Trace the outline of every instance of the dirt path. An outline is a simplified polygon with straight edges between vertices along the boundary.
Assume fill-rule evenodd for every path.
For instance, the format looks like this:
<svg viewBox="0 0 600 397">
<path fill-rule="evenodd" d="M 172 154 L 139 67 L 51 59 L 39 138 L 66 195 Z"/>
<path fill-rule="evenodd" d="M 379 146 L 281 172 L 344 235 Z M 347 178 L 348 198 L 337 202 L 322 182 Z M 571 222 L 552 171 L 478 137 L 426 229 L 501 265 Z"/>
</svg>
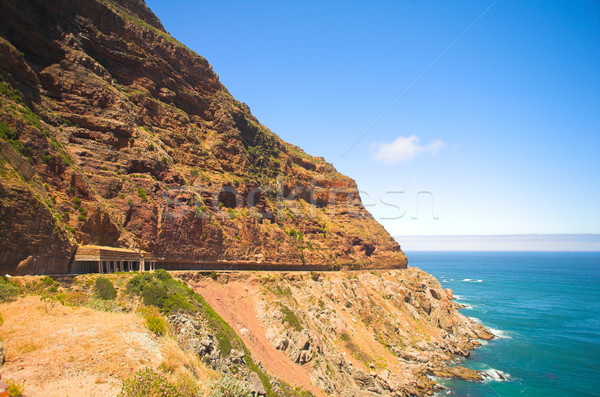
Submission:
<svg viewBox="0 0 600 397">
<path fill-rule="evenodd" d="M 255 284 L 247 281 L 243 283 L 237 282 L 231 282 L 224 284 L 210 280 L 193 283 L 193 287 L 196 292 L 203 296 L 214 309 L 236 332 L 243 340 L 255 358 L 259 360 L 269 372 L 290 385 L 312 392 L 316 396 L 326 396 L 323 392 L 311 384 L 309 368 L 293 363 L 288 356 L 274 348 L 266 338 L 266 331 L 257 316 L 256 305 L 261 295 Z M 242 328 L 250 332 L 241 332 Z"/>
</svg>

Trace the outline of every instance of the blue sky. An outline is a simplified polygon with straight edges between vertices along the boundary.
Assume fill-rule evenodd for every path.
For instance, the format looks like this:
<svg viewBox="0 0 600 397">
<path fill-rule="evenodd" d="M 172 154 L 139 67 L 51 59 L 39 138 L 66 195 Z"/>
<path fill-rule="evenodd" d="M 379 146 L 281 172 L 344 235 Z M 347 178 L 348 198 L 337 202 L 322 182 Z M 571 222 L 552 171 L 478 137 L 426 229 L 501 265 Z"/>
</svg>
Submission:
<svg viewBox="0 0 600 397">
<path fill-rule="evenodd" d="M 367 207 L 394 236 L 417 235 L 442 235 L 600 233 L 600 2 L 588 0 L 572 1 L 533 1 L 499 0 L 363 138 L 353 144 L 494 1 L 323 1 L 279 2 L 146 0 L 172 35 L 206 58 L 235 98 L 248 104 L 260 121 L 286 140 L 333 163 L 339 171 L 356 179 Z"/>
</svg>

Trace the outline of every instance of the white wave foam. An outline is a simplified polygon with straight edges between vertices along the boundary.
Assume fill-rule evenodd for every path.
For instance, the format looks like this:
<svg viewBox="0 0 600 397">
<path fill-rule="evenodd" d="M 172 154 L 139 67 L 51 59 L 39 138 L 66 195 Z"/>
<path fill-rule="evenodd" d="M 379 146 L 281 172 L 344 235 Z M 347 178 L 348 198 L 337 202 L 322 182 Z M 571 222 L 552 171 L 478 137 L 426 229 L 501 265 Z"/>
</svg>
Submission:
<svg viewBox="0 0 600 397">
<path fill-rule="evenodd" d="M 493 368 L 490 368 L 479 372 L 482 377 L 485 381 L 490 381 L 501 382 L 510 381 L 511 379 L 511 375 L 507 373 Z"/>
<path fill-rule="evenodd" d="M 459 295 L 454 294 L 453 297 L 455 300 L 459 300 L 463 299 L 463 297 Z"/>
<path fill-rule="evenodd" d="M 479 324 L 482 324 L 482 322 L 479 318 L 473 317 L 467 317 L 470 319 L 475 322 Z"/>
<path fill-rule="evenodd" d="M 473 282 L 480 283 L 484 281 L 480 279 L 474 279 L 466 278 L 461 281 L 466 282 Z"/>
<path fill-rule="evenodd" d="M 501 339 L 512 339 L 512 337 L 505 331 L 500 330 L 489 327 L 487 327 L 488 330 L 498 338 Z"/>
<path fill-rule="evenodd" d="M 460 303 L 463 307 L 462 309 L 472 310 L 475 308 L 472 305 L 465 303 L 460 302 Z"/>
</svg>

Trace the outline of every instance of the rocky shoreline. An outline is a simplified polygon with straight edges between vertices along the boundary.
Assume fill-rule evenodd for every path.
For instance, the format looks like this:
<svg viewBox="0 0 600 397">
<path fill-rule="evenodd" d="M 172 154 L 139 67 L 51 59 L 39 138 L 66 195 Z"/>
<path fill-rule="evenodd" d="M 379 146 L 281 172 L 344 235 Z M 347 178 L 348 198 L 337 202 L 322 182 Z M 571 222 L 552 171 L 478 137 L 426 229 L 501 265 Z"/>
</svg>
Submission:
<svg viewBox="0 0 600 397">
<path fill-rule="evenodd" d="M 453 359 L 469 356 L 471 350 L 481 345 L 479 339 L 490 339 L 494 336 L 482 326 L 458 312 L 459 305 L 453 302 L 451 290 L 444 290 L 434 277 L 416 268 L 409 268 L 405 270 L 333 273 L 237 273 L 217 274 L 214 279 L 194 273 L 178 273 L 179 277 L 205 297 L 210 304 L 237 332 L 255 357 L 268 372 L 288 382 L 280 362 L 282 356 L 286 358 L 288 369 L 296 374 L 303 373 L 310 383 L 298 386 L 316 386 L 318 395 L 365 396 L 391 396 L 430 395 L 440 387 L 429 376 L 460 378 L 475 381 L 483 380 L 478 373 L 466 368 L 453 366 Z M 240 315 L 240 311 L 254 311 L 247 316 Z"/>
</svg>

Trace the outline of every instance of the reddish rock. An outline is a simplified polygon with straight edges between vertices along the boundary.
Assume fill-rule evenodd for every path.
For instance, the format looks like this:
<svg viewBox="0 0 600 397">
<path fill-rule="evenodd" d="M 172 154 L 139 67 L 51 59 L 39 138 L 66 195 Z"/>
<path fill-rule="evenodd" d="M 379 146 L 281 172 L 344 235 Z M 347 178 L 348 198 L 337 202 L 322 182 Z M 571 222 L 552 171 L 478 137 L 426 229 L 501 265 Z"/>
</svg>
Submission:
<svg viewBox="0 0 600 397">
<path fill-rule="evenodd" d="M 445 291 L 446 295 L 449 300 L 453 300 L 454 299 L 453 294 L 453 293 L 452 289 L 448 288 L 447 288 L 443 291 Z"/>
<path fill-rule="evenodd" d="M 98 244 L 143 249 L 174 264 L 204 261 L 247 262 L 318 269 L 406 268 L 406 258 L 399 246 L 362 206 L 355 181 L 338 173 L 331 164 L 281 140 L 253 116 L 248 106 L 233 99 L 207 61 L 172 38 L 142 0 L 103 1 L 99 0 L 0 1 L 0 71 L 2 82 L 13 95 L 0 93 L 0 120 L 10 128 L 24 148 L 18 161 L 33 171 L 26 175 L 7 163 L 0 164 L 3 194 L 0 205 L 6 212 L 1 219 L 0 271 L 31 273 L 67 272 L 74 244 Z M 24 192 L 20 200 L 15 193 Z"/>
</svg>

